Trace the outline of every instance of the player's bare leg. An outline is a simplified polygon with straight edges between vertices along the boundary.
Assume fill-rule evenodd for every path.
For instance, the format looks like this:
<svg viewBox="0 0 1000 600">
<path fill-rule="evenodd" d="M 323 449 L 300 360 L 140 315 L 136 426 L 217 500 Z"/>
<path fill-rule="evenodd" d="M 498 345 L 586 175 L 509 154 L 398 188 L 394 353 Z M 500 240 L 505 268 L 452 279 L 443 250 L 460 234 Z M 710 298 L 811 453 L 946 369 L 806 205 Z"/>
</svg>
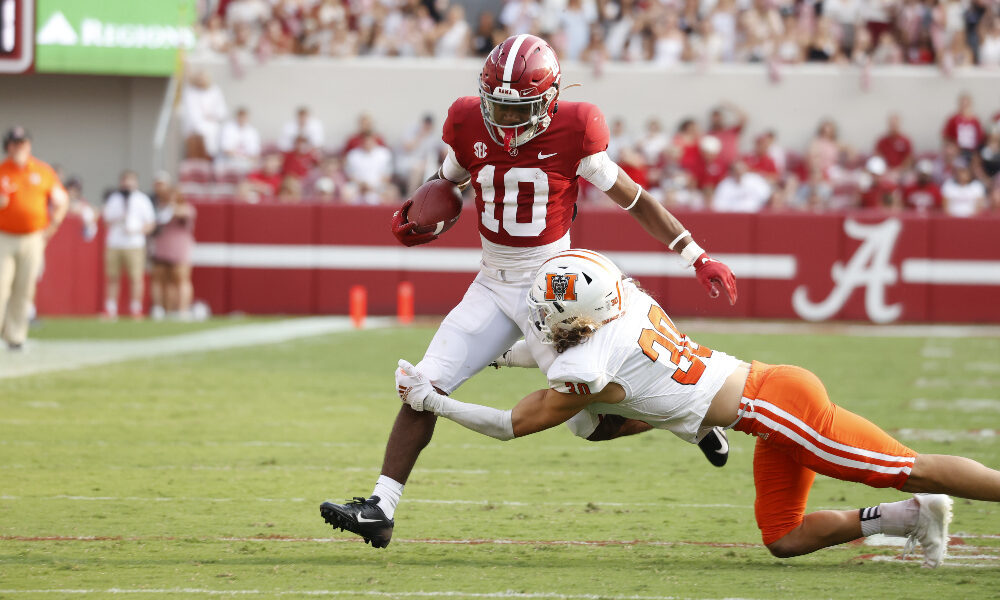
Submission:
<svg viewBox="0 0 1000 600">
<path fill-rule="evenodd" d="M 321 504 L 321 514 L 328 523 L 337 528 L 355 533 L 376 548 L 386 547 L 390 542 L 394 526 L 394 510 L 402 493 L 403 487 L 420 453 L 428 444 L 432 437 L 437 417 L 433 413 L 416 411 L 404 404 L 398 413 L 387 443 L 382 470 L 371 497 L 366 499 L 359 497 L 346 504 L 339 504 L 328 501 Z"/>
<path fill-rule="evenodd" d="M 381 475 L 388 477 L 401 484 L 405 484 L 413 468 L 420 453 L 429 443 L 432 437 L 437 418 L 435 414 L 423 411 L 419 412 L 404 404 L 401 408 L 396 418 L 387 443 L 381 471 Z"/>
<path fill-rule="evenodd" d="M 800 525 L 779 539 L 766 546 L 775 557 L 784 558 L 797 556 L 878 533 L 908 537 L 903 554 L 911 552 L 917 543 L 921 545 L 924 555 L 923 566 L 933 568 L 939 566 L 946 552 L 948 541 L 948 526 L 951 520 L 951 498 L 941 494 L 915 496 L 908 500 L 882 504 L 857 510 L 838 511 L 826 510 L 805 515 Z"/>
<path fill-rule="evenodd" d="M 1000 502 L 1000 471 L 989 468 L 971 459 L 959 456 L 926 454 L 919 454 L 916 459 L 911 473 L 906 483 L 901 490 L 914 493 L 941 493 L 968 499 Z"/>
</svg>

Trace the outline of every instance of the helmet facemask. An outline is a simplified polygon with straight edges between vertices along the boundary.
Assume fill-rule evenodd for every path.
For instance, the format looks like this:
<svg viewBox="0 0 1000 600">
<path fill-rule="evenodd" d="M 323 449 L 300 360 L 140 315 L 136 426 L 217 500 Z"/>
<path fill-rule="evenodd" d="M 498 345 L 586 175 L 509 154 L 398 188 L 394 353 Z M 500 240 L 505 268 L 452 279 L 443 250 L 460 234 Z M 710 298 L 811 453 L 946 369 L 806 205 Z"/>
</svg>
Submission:
<svg viewBox="0 0 1000 600">
<path fill-rule="evenodd" d="M 481 88 L 480 92 L 482 116 L 487 125 L 487 130 L 494 141 L 503 146 L 505 151 L 510 152 L 515 148 L 526 143 L 541 133 L 550 125 L 555 101 L 558 95 L 558 82 L 541 94 L 521 97 L 517 89 L 498 87 L 491 92 Z"/>
</svg>

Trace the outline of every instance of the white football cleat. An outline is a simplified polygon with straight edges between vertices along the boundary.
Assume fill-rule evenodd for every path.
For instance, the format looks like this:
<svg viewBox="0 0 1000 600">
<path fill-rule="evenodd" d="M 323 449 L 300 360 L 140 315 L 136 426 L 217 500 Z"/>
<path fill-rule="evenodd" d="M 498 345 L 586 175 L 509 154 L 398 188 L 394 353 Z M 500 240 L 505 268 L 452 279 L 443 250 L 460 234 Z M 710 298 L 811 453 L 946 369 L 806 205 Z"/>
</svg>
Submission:
<svg viewBox="0 0 1000 600">
<path fill-rule="evenodd" d="M 904 548 L 904 556 L 908 555 L 919 541 L 924 553 L 923 567 L 930 568 L 938 567 L 946 553 L 949 539 L 948 526 L 952 518 L 952 510 L 953 501 L 949 496 L 941 494 L 916 494 L 914 498 L 919 506 L 919 511 L 916 525 L 909 535 Z"/>
</svg>

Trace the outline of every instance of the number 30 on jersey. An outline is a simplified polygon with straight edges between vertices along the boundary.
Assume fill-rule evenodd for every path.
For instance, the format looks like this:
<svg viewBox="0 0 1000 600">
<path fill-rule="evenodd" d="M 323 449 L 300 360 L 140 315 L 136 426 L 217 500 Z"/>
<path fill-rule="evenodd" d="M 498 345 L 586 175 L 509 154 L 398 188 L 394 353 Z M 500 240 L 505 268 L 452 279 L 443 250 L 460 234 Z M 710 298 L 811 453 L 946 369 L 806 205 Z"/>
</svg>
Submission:
<svg viewBox="0 0 1000 600">
<path fill-rule="evenodd" d="M 711 356 L 712 350 L 704 346 L 700 346 L 679 333 L 660 306 L 653 304 L 650 308 L 648 317 L 653 329 L 643 329 L 638 341 L 638 345 L 649 359 L 655 362 L 665 363 L 674 368 L 672 380 L 684 385 L 695 385 L 704 372 L 706 367 L 700 357 L 707 358 Z M 653 345 L 658 345 L 670 354 L 665 358 Z"/>
</svg>

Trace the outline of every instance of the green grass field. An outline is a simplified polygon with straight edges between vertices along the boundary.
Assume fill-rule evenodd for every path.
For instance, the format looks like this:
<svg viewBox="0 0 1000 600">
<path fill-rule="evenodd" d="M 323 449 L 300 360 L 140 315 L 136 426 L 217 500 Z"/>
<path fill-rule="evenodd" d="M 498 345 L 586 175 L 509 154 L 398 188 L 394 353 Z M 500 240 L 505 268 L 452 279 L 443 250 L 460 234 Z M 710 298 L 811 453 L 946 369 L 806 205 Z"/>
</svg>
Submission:
<svg viewBox="0 0 1000 600">
<path fill-rule="evenodd" d="M 381 464 L 384 443 L 398 405 L 391 373 L 399 357 L 418 360 L 434 328 L 416 327 L 347 332 L 273 345 L 157 358 L 0 381 L 0 598 L 197 598 L 214 596 L 380 598 L 758 598 L 1000 598 L 1000 505 L 957 500 L 952 530 L 965 544 L 952 546 L 946 566 L 930 572 L 914 560 L 898 561 L 899 548 L 852 544 L 789 560 L 774 559 L 761 545 L 753 516 L 752 439 L 731 431 L 731 461 L 723 470 L 710 467 L 696 448 L 660 431 L 604 443 L 583 442 L 561 427 L 523 440 L 500 443 L 443 420 L 405 489 L 391 546 L 378 551 L 325 524 L 317 511 L 320 501 L 369 494 Z M 832 335 L 698 335 L 698 342 L 749 359 L 800 364 L 823 378 L 836 402 L 895 432 L 917 451 L 961 454 L 1000 468 L 1000 339 L 867 338 Z M 506 408 L 545 381 L 538 371 L 490 370 L 472 379 L 455 397 Z M 819 477 L 809 507 L 852 508 L 906 497 L 895 490 L 876 490 Z M 151 325 L 49 322 L 45 338 L 84 337 L 101 325 L 107 340 L 117 326 L 129 328 L 129 338 L 163 335 Z"/>
</svg>

